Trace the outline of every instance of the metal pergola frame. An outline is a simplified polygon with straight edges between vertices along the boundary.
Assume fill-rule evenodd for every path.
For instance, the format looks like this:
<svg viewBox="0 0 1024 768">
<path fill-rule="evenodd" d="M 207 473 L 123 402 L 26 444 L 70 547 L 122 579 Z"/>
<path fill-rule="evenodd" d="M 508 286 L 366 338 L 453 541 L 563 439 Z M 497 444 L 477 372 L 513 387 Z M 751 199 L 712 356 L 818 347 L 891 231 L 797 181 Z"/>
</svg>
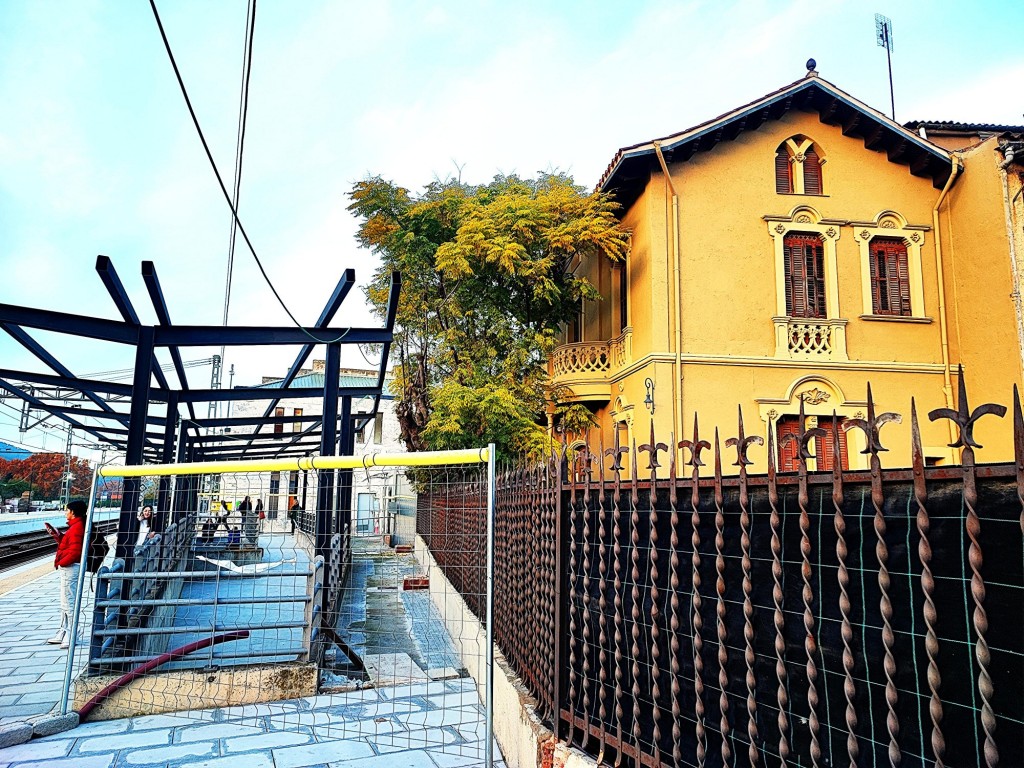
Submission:
<svg viewBox="0 0 1024 768">
<path fill-rule="evenodd" d="M 346 269 L 313 326 L 199 326 L 173 325 L 153 262 L 142 261 L 141 272 L 158 322 L 155 326 L 142 323 L 109 257 L 98 256 L 95 269 L 122 319 L 114 320 L 0 303 L 0 328 L 49 368 L 49 373 L 0 369 L 0 395 L 10 395 L 125 454 L 126 463 L 221 461 L 348 453 L 354 449 L 355 422 L 371 418 L 380 405 L 401 285 L 401 275 L 393 272 L 383 328 L 331 327 L 332 321 L 355 283 L 355 271 Z M 188 384 L 180 347 L 234 347 L 292 345 L 301 347 L 279 387 L 191 388 Z M 33 329 L 135 347 L 135 366 L 131 385 L 80 377 L 73 373 L 29 333 Z M 360 343 L 383 345 L 376 383 L 369 386 L 340 387 L 340 347 Z M 269 400 L 263 417 L 200 417 L 196 405 L 240 400 Z M 130 557 L 128 543 L 137 523 L 133 514 L 138 502 L 138 480 L 125 479 L 117 557 Z M 321 388 L 289 388 L 317 344 L 326 345 L 325 385 Z M 272 417 L 279 401 L 287 399 L 322 399 L 322 415 Z M 336 508 L 338 526 L 346 524 L 349 513 L 340 488 L 336 505 L 330 503 L 334 491 L 332 478 L 321 478 L 319 508 Z M 155 356 L 158 348 L 168 351 L 178 383 L 174 387 Z M 352 414 L 352 398 L 374 398 L 370 413 Z M 303 423 L 300 432 L 262 432 L 265 425 Z M 256 427 L 249 433 L 207 434 L 208 429 Z M 168 489 L 162 482 L 158 505 L 167 509 Z M 330 534 L 317 530 L 318 540 Z"/>
</svg>

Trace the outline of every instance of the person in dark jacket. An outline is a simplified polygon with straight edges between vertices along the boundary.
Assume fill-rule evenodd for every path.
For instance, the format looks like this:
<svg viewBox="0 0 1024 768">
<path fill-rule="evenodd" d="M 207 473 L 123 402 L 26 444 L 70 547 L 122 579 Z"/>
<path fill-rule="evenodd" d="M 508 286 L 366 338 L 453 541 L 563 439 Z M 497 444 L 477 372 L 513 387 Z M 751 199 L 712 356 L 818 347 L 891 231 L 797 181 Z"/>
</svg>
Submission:
<svg viewBox="0 0 1024 768">
<path fill-rule="evenodd" d="M 88 508 L 84 501 L 75 500 L 68 503 L 65 510 L 68 528 L 61 537 L 55 558 L 54 564 L 60 575 L 61 603 L 61 624 L 54 636 L 46 641 L 51 644 L 60 644 L 61 648 L 69 648 L 72 613 L 75 601 L 84 542 L 85 520 Z"/>
</svg>

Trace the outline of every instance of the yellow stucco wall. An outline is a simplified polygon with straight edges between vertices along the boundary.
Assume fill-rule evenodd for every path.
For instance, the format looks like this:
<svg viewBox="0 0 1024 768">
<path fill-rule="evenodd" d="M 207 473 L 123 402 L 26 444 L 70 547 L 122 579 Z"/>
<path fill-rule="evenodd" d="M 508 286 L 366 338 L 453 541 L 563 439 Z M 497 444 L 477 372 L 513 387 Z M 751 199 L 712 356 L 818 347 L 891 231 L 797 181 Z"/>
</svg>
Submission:
<svg viewBox="0 0 1024 768">
<path fill-rule="evenodd" d="M 737 404 L 743 407 L 747 433 L 765 436 L 774 417 L 797 411 L 800 394 L 810 392 L 809 415 L 864 416 L 867 382 L 871 383 L 877 410 L 901 412 L 904 422 L 883 429 L 884 466 L 907 466 L 910 461 L 910 397 L 916 396 L 926 454 L 938 461 L 953 461 L 948 426 L 927 421 L 927 411 L 949 404 L 943 376 L 943 341 L 939 316 L 940 292 L 932 211 L 941 194 L 928 178 L 920 177 L 810 114 L 791 110 L 784 117 L 669 167 L 679 194 L 682 314 L 681 378 L 674 400 L 682 405 L 673 416 L 675 342 L 673 326 L 671 194 L 662 174 L 656 170 L 638 200 L 621 217 L 634 236 L 629 271 L 632 358 L 627 367 L 609 372 L 608 402 L 594 402 L 606 446 L 614 443 L 615 422 L 625 422 L 637 442 L 647 441 L 652 421 L 662 441 L 674 430 L 689 438 L 695 410 L 700 414 L 703 438 L 712 440 L 715 425 L 722 427 L 722 440 L 735 434 Z M 1018 344 L 1001 182 L 991 141 L 966 153 L 963 171 L 941 209 L 942 259 L 953 391 L 956 387 L 955 365 L 962 361 L 972 405 L 990 401 L 1008 405 L 1012 385 L 1021 381 L 1021 350 Z M 801 231 L 795 216 L 806 215 L 834 245 L 835 272 L 827 275 L 826 292 L 832 291 L 829 316 L 845 322 L 846 355 L 811 360 L 780 355 L 773 317 L 778 316 L 778 256 L 772 227 L 783 225 Z M 912 244 L 911 261 L 917 256 L 920 301 L 911 321 L 875 318 L 864 294 L 866 236 L 886 236 L 888 227 Z M 797 133 L 814 139 L 824 160 L 824 195 L 780 194 L 775 192 L 774 157 L 780 142 Z M 1010 419 L 983 418 L 975 431 L 984 448 L 979 461 L 1003 461 L 1013 457 Z M 849 452 L 851 467 L 866 467 L 861 437 L 852 437 Z M 610 324 L 589 320 L 587 340 L 603 340 Z M 610 284 L 610 267 L 594 261 L 594 284 Z M 766 470 L 765 449 L 753 448 L 754 471 Z M 648 377 L 654 385 L 654 413 L 643 404 Z M 611 314 L 611 301 L 589 307 L 591 314 Z"/>
</svg>

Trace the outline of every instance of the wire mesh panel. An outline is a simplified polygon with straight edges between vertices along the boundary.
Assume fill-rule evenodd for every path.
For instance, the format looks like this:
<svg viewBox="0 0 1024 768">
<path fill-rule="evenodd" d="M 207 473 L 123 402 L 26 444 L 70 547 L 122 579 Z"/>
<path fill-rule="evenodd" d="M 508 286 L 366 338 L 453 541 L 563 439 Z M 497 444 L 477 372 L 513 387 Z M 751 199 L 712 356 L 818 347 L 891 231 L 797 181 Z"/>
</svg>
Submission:
<svg viewBox="0 0 1024 768">
<path fill-rule="evenodd" d="M 560 713 L 572 742 L 606 761 L 656 765 L 1024 765 L 1024 641 L 1024 576 L 1022 572 L 1024 419 L 1016 415 L 1017 466 L 976 467 L 968 431 L 961 468 L 925 468 L 915 413 L 912 469 L 882 471 L 878 458 L 878 423 L 869 405 L 867 418 L 870 470 L 808 473 L 802 464 L 812 430 L 799 430 L 800 467 L 796 473 L 776 474 L 771 439 L 768 476 L 746 477 L 746 447 L 743 424 L 726 445 L 701 439 L 695 423 L 692 437 L 678 442 L 679 453 L 652 438 L 643 446 L 577 455 L 573 481 L 562 497 L 568 514 L 566 686 Z M 740 476 L 723 478 L 722 463 L 736 459 Z"/>
<path fill-rule="evenodd" d="M 77 613 L 78 639 L 68 665 L 68 705 L 89 720 L 166 712 L 181 718 L 234 722 L 240 727 L 291 732 L 315 741 L 349 739 L 374 755 L 420 749 L 457 757 L 460 765 L 485 764 L 490 757 L 487 684 L 491 658 L 486 619 L 488 602 L 488 468 L 477 451 L 471 463 L 443 463 L 446 455 L 418 459 L 420 466 L 389 465 L 380 455 L 372 461 L 307 459 L 290 468 L 217 471 L 214 465 L 204 465 L 205 475 L 159 475 L 174 468 L 108 468 L 97 486 L 92 515 L 104 499 L 116 503 L 117 471 L 140 474 L 142 508 L 131 518 L 130 547 L 122 558 L 109 557 L 95 575 L 82 579 L 89 596 Z M 267 514 L 275 495 L 277 516 Z"/>
</svg>

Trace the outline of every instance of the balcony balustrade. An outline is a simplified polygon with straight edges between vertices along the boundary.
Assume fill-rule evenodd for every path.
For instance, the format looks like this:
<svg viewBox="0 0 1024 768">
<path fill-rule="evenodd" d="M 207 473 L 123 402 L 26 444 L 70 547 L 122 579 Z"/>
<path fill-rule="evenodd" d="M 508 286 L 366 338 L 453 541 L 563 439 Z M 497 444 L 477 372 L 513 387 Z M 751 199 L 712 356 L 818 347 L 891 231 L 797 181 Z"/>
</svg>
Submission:
<svg viewBox="0 0 1024 768">
<path fill-rule="evenodd" d="M 773 317 L 776 335 L 776 357 L 784 359 L 844 361 L 848 359 L 846 344 L 846 331 L 847 319 L 826 319 Z"/>
<path fill-rule="evenodd" d="M 573 391 L 574 399 L 600 400 L 610 400 L 611 393 L 609 385 L 613 376 L 632 362 L 631 329 L 627 328 L 621 335 L 607 342 L 580 342 L 561 345 L 555 349 L 550 358 L 552 381 L 556 386 L 566 386 Z"/>
</svg>

